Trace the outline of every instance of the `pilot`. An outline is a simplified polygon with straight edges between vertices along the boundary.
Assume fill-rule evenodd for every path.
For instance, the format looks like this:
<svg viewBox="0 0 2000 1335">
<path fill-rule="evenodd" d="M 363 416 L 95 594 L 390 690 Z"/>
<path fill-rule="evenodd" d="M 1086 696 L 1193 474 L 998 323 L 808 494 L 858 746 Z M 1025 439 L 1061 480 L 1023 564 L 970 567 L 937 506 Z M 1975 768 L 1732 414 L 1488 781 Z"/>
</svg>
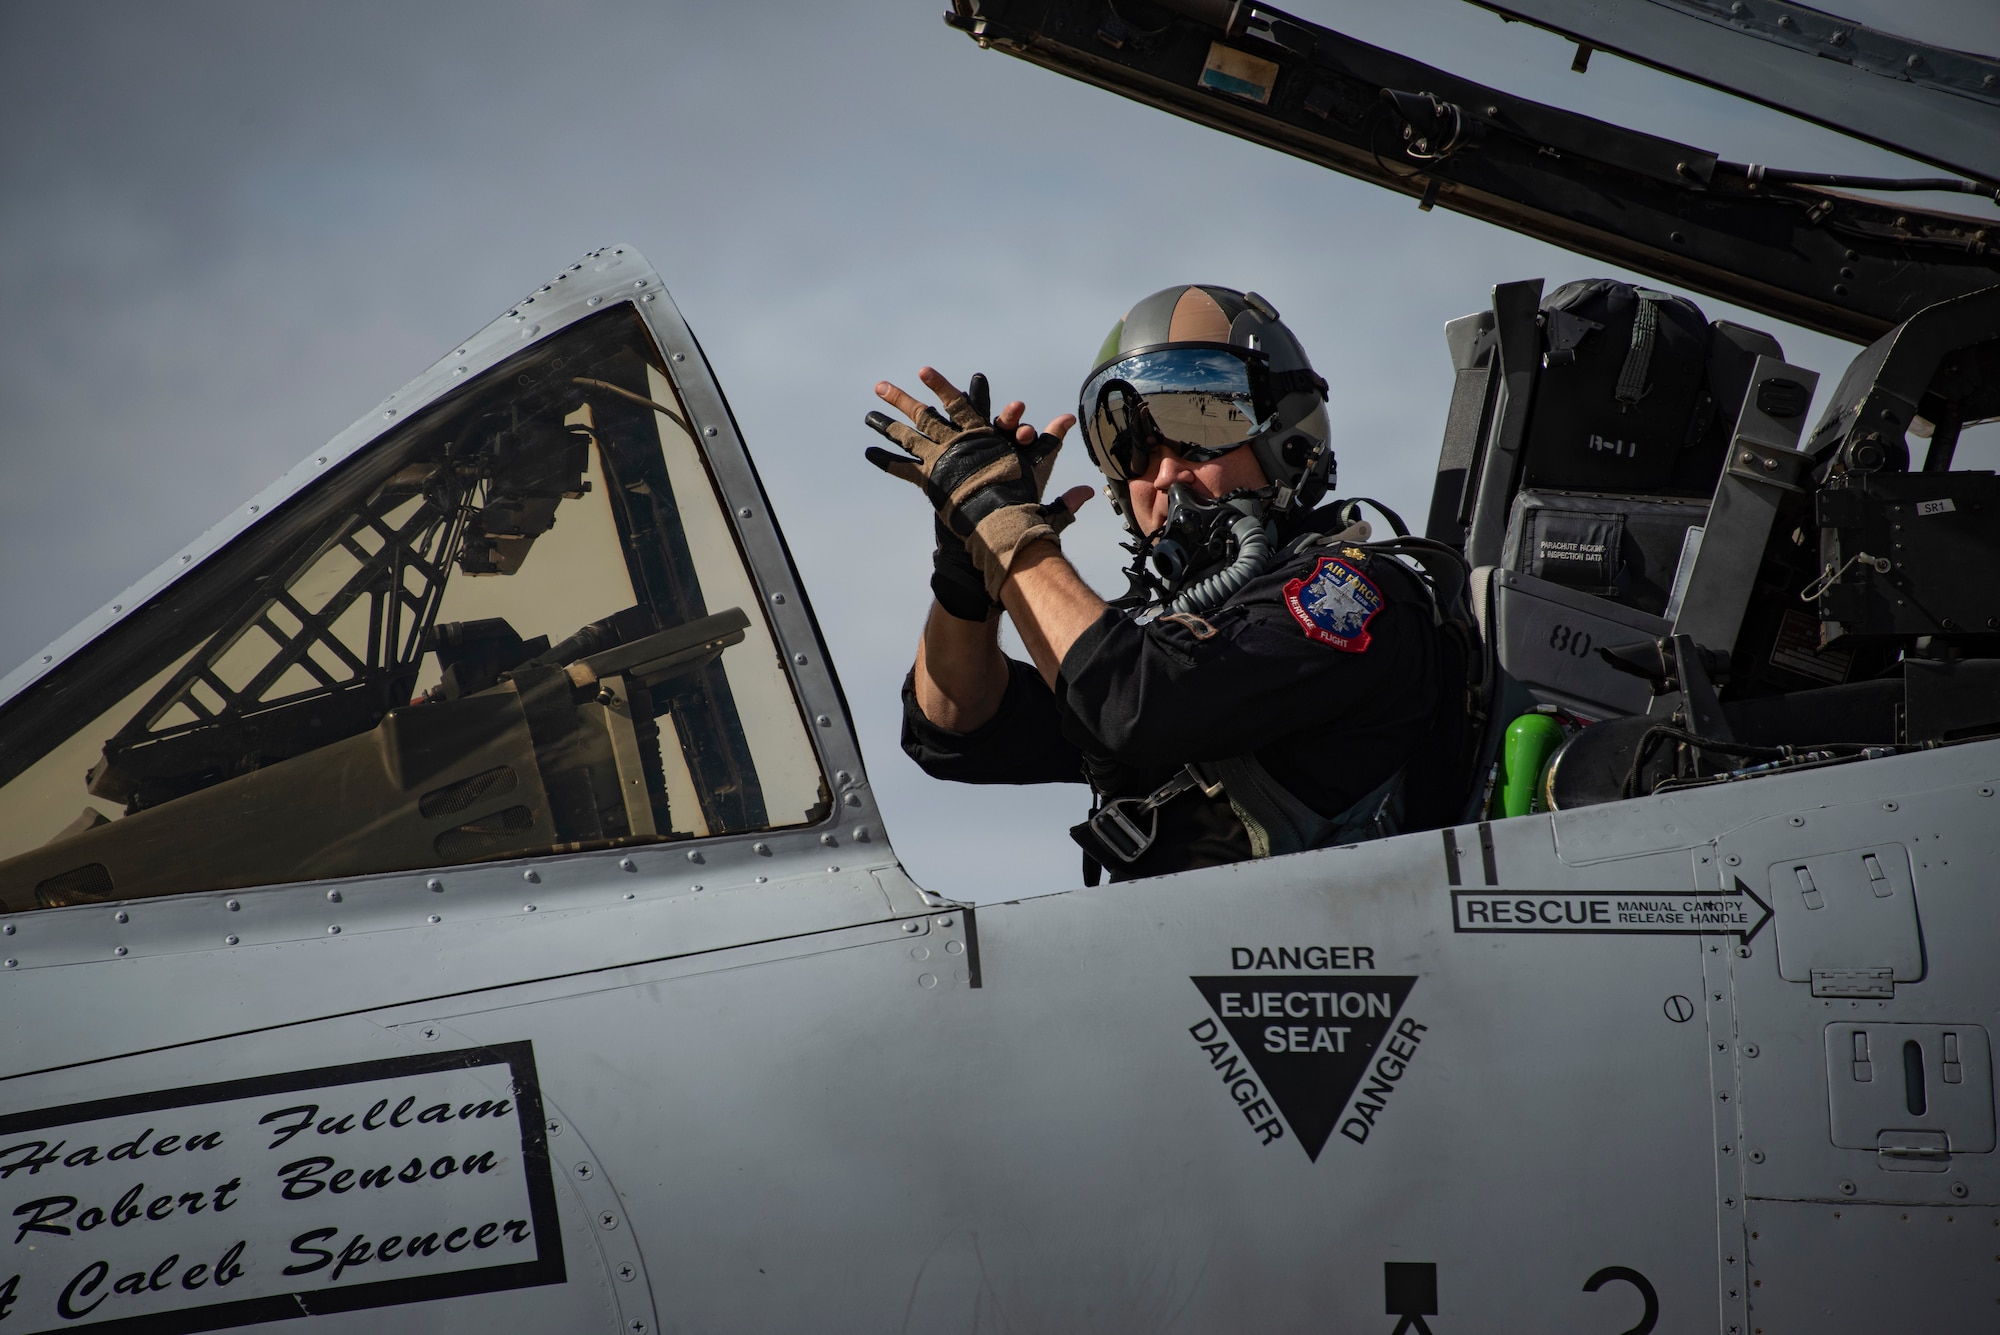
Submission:
<svg viewBox="0 0 2000 1335">
<path fill-rule="evenodd" d="M 1326 408 L 1328 387 L 1270 304 L 1254 293 L 1185 285 L 1144 298 L 1110 332 L 1080 393 L 1084 441 L 1135 547 L 1129 595 L 1108 603 L 1065 560 L 1058 535 L 1092 491 L 1081 486 L 1046 504 L 1041 497 L 1062 439 L 1079 418 L 1065 413 L 1037 434 L 1014 401 L 991 418 L 983 376 L 965 394 L 929 367 L 918 375 L 939 398 L 943 414 L 885 381 L 875 391 L 914 425 L 872 411 L 867 422 L 904 450 L 869 449 L 871 462 L 921 487 L 935 509 L 934 599 L 904 692 L 903 748 L 932 777 L 975 783 L 1088 782 L 1095 796 L 1091 817 L 1070 832 L 1085 850 L 1085 881 L 1134 879 L 1394 833 L 1407 767 L 1429 729 L 1439 694 L 1438 620 L 1425 582 L 1395 558 L 1367 548 L 1353 509 L 1322 503 L 1335 477 Z M 1012 617 L 1033 665 L 1004 656 L 997 640 L 1001 609 Z"/>
</svg>

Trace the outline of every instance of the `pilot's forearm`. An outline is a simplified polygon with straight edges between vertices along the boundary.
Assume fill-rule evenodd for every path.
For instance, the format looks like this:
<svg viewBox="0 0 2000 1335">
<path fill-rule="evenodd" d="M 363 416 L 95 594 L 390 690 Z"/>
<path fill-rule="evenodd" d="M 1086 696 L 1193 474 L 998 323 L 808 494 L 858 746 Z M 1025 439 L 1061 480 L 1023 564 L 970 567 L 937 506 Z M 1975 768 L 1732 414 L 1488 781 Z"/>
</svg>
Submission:
<svg viewBox="0 0 2000 1335">
<path fill-rule="evenodd" d="M 971 732 L 991 719 L 1000 707 L 1008 682 L 1008 668 L 998 643 L 999 615 L 997 608 L 981 623 L 954 617 L 933 601 L 920 642 L 914 670 L 915 697 L 920 710 L 932 724 L 955 733 Z"/>
<path fill-rule="evenodd" d="M 1102 616 L 1108 605 L 1086 585 L 1053 542 L 1032 543 L 1015 561 L 1000 595 L 1039 673 L 1053 689 L 1062 660 L 1079 636 Z"/>
</svg>

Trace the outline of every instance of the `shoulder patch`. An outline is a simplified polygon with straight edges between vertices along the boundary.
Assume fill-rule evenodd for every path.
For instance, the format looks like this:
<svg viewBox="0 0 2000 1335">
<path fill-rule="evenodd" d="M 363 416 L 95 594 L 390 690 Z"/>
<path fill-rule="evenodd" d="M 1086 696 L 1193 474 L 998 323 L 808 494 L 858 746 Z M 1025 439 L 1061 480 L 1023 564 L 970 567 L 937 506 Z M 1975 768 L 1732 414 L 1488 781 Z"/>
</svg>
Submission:
<svg viewBox="0 0 2000 1335">
<path fill-rule="evenodd" d="M 1309 576 L 1289 581 L 1284 588 L 1284 599 L 1289 612 L 1308 637 L 1343 651 L 1361 653 L 1372 643 L 1368 627 L 1386 601 L 1378 588 L 1347 560 L 1322 556 Z"/>
</svg>

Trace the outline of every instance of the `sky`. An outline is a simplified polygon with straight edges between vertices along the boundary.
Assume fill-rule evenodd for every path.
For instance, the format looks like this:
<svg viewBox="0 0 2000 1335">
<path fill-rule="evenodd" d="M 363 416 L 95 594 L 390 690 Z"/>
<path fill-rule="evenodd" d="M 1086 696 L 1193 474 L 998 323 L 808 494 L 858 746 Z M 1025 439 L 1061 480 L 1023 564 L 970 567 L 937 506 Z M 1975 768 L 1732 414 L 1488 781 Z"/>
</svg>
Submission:
<svg viewBox="0 0 2000 1335">
<path fill-rule="evenodd" d="M 1451 382 L 1442 324 L 1486 305 L 1497 281 L 1631 275 L 1209 131 L 978 47 L 939 21 L 943 0 L 817 0 L 813 4 L 571 3 L 125 3 L 0 0 L 0 671 L 28 657 L 589 248 L 634 245 L 657 267 L 710 357 L 770 492 L 837 664 L 894 846 L 920 884 L 977 901 L 1075 886 L 1079 859 L 1065 832 L 1086 810 L 1082 787 L 980 789 L 931 782 L 899 751 L 898 693 L 927 601 L 929 521 L 914 493 L 862 462 L 872 384 L 931 363 L 960 378 L 978 369 L 1040 421 L 1068 409 L 1106 329 L 1142 295 L 1189 281 L 1258 290 L 1276 304 L 1330 382 L 1341 489 L 1423 515 Z M 1294 13 L 1501 88 L 1745 160 L 1815 171 L 1934 174 L 1882 152 L 1600 53 L 1575 75 L 1568 42 L 1452 0 L 1291 0 Z M 1982 0 L 1827 2 L 1828 7 L 1965 49 L 2000 52 L 2000 7 Z M 1701 298 L 1706 314 L 1770 330 L 1830 388 L 1856 347 Z M 1118 588 L 1115 518 L 1097 501 L 1064 540 L 1077 565 L 1106 591 Z M 1070 448 L 1053 486 L 1097 480 L 1079 446 Z"/>
</svg>

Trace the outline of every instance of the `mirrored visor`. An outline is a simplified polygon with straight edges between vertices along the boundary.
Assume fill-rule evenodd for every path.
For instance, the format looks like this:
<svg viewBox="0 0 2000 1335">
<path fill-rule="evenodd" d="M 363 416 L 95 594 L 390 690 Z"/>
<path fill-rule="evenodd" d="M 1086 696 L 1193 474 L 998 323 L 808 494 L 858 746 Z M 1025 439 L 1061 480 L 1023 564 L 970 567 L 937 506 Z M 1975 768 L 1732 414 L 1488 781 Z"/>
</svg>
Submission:
<svg viewBox="0 0 2000 1335">
<path fill-rule="evenodd" d="M 1223 345 L 1183 346 L 1139 352 L 1103 367 L 1086 385 L 1081 400 L 1088 441 L 1101 466 L 1123 481 L 1142 471 L 1150 451 L 1164 443 L 1195 463 L 1228 451 L 1254 436 L 1263 417 L 1263 364 L 1256 353 Z"/>
</svg>

